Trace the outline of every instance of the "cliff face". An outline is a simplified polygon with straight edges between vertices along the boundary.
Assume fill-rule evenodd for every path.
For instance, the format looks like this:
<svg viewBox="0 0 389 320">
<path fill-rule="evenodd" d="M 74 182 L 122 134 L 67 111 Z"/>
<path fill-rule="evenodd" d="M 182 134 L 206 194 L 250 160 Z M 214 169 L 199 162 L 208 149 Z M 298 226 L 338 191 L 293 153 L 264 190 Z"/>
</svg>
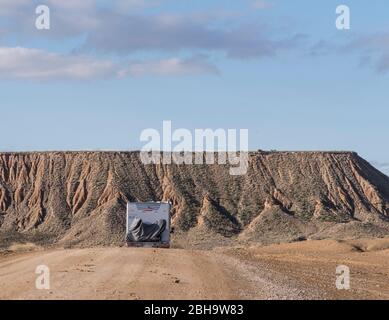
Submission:
<svg viewBox="0 0 389 320">
<path fill-rule="evenodd" d="M 50 152 L 46 153 L 0 153 L 0 232 L 12 230 L 24 233 L 36 231 L 53 235 L 59 240 L 77 243 L 105 244 L 122 242 L 125 224 L 125 201 L 171 201 L 173 205 L 173 222 L 177 229 L 185 233 L 203 229 L 213 234 L 229 237 L 236 236 L 240 239 L 259 239 L 274 238 L 280 240 L 279 231 L 286 240 L 318 234 L 328 227 L 339 228 L 357 223 L 377 226 L 384 234 L 389 223 L 389 178 L 374 168 L 355 153 L 300 152 L 250 153 L 248 173 L 242 176 L 231 176 L 227 165 L 143 165 L 137 152 Z"/>
</svg>

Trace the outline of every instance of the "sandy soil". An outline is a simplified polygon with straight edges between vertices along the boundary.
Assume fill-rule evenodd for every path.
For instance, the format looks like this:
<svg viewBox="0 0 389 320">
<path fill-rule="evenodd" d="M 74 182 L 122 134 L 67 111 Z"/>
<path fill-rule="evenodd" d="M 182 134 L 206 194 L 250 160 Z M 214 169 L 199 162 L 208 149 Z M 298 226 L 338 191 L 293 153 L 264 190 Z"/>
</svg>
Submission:
<svg viewBox="0 0 389 320">
<path fill-rule="evenodd" d="M 332 240 L 310 241 L 261 247 L 256 246 L 224 249 L 216 249 L 211 251 L 164 249 L 110 248 L 41 250 L 37 248 L 30 252 L 9 251 L 0 255 L 0 299 L 372 299 L 389 299 L 389 239 L 382 240 L 336 241 Z M 349 265 L 351 272 L 351 290 L 347 291 L 335 289 L 335 267 L 340 264 Z M 51 290 L 36 290 L 35 285 L 36 276 L 35 268 L 43 264 L 50 268 Z"/>
<path fill-rule="evenodd" d="M 250 265 L 252 270 L 258 274 L 268 274 L 271 281 L 289 285 L 292 290 L 298 290 L 299 294 L 298 298 L 329 299 L 389 299 L 389 238 L 382 239 L 336 240 L 308 241 L 259 247 L 245 247 L 228 249 L 229 254 L 235 257 L 239 257 L 240 261 L 245 261 L 245 265 Z M 336 290 L 336 267 L 340 265 L 347 265 L 350 270 L 350 290 Z"/>
</svg>

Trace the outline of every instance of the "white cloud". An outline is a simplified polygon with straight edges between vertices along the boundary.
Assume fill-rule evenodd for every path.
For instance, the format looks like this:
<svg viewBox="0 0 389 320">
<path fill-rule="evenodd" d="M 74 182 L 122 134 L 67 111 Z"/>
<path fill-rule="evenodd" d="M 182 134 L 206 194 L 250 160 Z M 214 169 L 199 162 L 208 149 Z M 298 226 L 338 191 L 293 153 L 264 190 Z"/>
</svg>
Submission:
<svg viewBox="0 0 389 320">
<path fill-rule="evenodd" d="M 187 59 L 173 58 L 153 61 L 135 61 L 131 62 L 127 70 L 123 70 L 120 76 L 124 76 L 128 74 L 133 75 L 182 75 L 213 74 L 218 74 L 219 70 L 215 66 L 208 62 L 204 56 L 198 56 Z"/>
<path fill-rule="evenodd" d="M 332 40 L 328 40 L 322 39 L 310 47 L 310 52 L 308 53 L 312 56 L 317 56 L 335 54 L 337 55 L 355 53 L 359 56 L 359 67 L 368 67 L 373 69 L 378 73 L 384 74 L 389 72 L 389 32 L 379 32 L 381 33 L 361 34 L 353 36 L 346 43 L 342 43 Z"/>
<path fill-rule="evenodd" d="M 275 56 L 282 51 L 292 50 L 301 45 L 301 35 L 297 34 L 282 35 L 276 38 L 264 29 L 264 25 L 259 22 L 245 23 L 229 28 L 220 28 L 212 27 L 213 19 L 199 21 L 196 17 L 190 16 L 160 14 L 156 15 L 128 15 L 107 13 L 106 20 L 112 22 L 105 24 L 98 24 L 96 28 L 88 33 L 85 43 L 81 50 L 103 53 L 114 53 L 124 55 L 139 52 L 173 52 L 190 50 L 195 53 L 204 52 L 222 52 L 229 58 L 242 59 L 257 59 Z"/>
<path fill-rule="evenodd" d="M 174 58 L 149 61 L 132 61 L 128 63 L 115 63 L 109 60 L 99 59 L 83 55 L 63 55 L 54 53 L 50 53 L 42 50 L 17 47 L 12 48 L 4 47 L 0 47 L 0 78 L 5 79 L 25 79 L 36 80 L 59 79 L 89 79 L 113 77 L 123 77 L 149 74 L 156 75 L 183 75 L 214 74 L 218 73 L 217 68 L 207 61 L 206 57 L 202 56 L 198 56 L 186 59 Z"/>
<path fill-rule="evenodd" d="M 378 33 L 366 35 L 360 35 L 353 40 L 345 46 L 342 47 L 343 50 L 359 52 L 361 56 L 361 65 L 365 65 L 370 66 L 375 69 L 379 73 L 385 73 L 389 72 L 389 32 L 382 32 Z"/>
<path fill-rule="evenodd" d="M 245 22 L 236 24 L 233 19 L 223 20 L 223 27 L 215 27 L 215 16 L 195 13 L 177 14 L 160 13 L 148 14 L 133 9 L 138 8 L 142 9 L 167 2 L 160 0 L 116 0 L 107 6 L 102 6 L 99 0 L 48 0 L 44 1 L 51 9 L 51 25 L 50 32 L 42 32 L 34 27 L 34 7 L 40 0 L 31 0 L 28 5 L 25 0 L 0 0 L 6 2 L 7 12 L 12 8 L 20 8 L 13 14 L 6 15 L 7 19 L 2 32 L 18 39 L 40 39 L 44 38 L 52 40 L 73 39 L 71 38 L 85 39 L 84 43 L 79 45 L 75 50 L 87 52 L 108 53 L 127 55 L 137 52 L 158 52 L 171 53 L 191 51 L 195 54 L 206 52 L 222 52 L 229 58 L 244 59 L 249 59 L 275 56 L 281 51 L 293 50 L 300 45 L 298 35 L 290 33 L 277 35 L 266 30 L 266 26 L 259 21 Z M 262 1 L 256 3 L 256 7 L 266 7 L 270 3 Z"/>
<path fill-rule="evenodd" d="M 104 60 L 100 60 L 84 56 L 69 56 L 46 52 L 42 50 L 17 47 L 12 48 L 4 47 L 0 47 L 0 78 L 13 79 L 41 79 L 62 78 L 85 79 L 99 77 L 105 77 L 111 75 L 114 71 L 114 66 L 112 62 Z"/>
</svg>

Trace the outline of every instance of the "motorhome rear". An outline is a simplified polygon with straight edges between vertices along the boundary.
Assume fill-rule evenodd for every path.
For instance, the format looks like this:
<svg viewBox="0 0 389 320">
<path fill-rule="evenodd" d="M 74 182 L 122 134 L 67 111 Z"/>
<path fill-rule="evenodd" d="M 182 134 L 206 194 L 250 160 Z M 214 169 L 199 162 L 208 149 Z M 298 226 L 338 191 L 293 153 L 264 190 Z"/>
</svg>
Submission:
<svg viewBox="0 0 389 320">
<path fill-rule="evenodd" d="M 170 247 L 170 240 L 171 218 L 170 212 L 171 210 L 171 204 L 166 202 L 128 202 L 127 206 L 126 240 L 127 246 L 140 246 L 163 247 Z"/>
</svg>

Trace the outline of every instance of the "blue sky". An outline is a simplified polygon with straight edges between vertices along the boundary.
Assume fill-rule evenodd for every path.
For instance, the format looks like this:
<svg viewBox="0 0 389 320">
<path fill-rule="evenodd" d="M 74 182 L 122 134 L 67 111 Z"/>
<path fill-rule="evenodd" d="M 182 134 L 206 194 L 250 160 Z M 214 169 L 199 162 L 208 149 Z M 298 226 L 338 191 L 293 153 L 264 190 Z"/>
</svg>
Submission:
<svg viewBox="0 0 389 320">
<path fill-rule="evenodd" d="M 161 0 L 81 0 L 0 0 L 0 43 L 1 151 L 32 150 L 52 150 L 139 149 L 143 143 L 139 141 L 141 130 L 148 128 L 162 129 L 162 120 L 171 120 L 174 128 L 237 128 L 249 128 L 250 149 L 305 150 L 354 150 L 389 175 L 388 121 L 389 39 L 389 4 L 386 0 L 364 1 L 252 0 L 211 1 Z M 343 32 L 335 28 L 335 8 L 341 4 L 349 5 L 351 12 L 351 29 Z M 36 30 L 35 25 L 35 7 L 44 3 L 51 9 L 51 30 Z"/>
</svg>

